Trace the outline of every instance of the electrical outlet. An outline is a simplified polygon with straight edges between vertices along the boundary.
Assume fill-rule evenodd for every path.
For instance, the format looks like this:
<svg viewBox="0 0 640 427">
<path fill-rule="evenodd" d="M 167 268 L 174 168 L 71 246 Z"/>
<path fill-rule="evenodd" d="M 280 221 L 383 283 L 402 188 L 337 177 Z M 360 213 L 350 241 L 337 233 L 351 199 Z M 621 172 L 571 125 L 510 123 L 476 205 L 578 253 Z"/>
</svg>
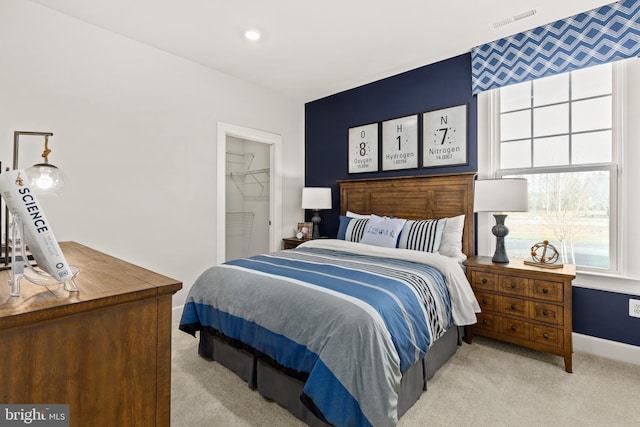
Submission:
<svg viewBox="0 0 640 427">
<path fill-rule="evenodd" d="M 640 300 L 633 299 L 629 299 L 629 316 L 634 317 L 640 318 Z"/>
</svg>

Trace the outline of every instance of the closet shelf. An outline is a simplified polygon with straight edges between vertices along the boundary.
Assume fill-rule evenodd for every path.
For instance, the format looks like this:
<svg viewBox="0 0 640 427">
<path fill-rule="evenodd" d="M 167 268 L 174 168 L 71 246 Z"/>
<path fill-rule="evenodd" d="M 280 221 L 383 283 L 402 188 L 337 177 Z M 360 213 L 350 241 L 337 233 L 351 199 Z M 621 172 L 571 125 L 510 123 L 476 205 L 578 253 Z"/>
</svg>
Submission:
<svg viewBox="0 0 640 427">
<path fill-rule="evenodd" d="M 250 169 L 252 163 L 255 158 L 255 153 L 249 152 L 238 152 L 226 151 L 226 162 L 232 164 L 241 165 L 242 170 L 246 170 Z"/>
<path fill-rule="evenodd" d="M 260 200 L 268 197 L 269 184 L 270 180 L 270 169 L 258 169 L 256 170 L 250 170 L 226 173 L 227 175 L 233 182 L 239 191 L 245 199 L 250 198 L 256 200 Z"/>
</svg>

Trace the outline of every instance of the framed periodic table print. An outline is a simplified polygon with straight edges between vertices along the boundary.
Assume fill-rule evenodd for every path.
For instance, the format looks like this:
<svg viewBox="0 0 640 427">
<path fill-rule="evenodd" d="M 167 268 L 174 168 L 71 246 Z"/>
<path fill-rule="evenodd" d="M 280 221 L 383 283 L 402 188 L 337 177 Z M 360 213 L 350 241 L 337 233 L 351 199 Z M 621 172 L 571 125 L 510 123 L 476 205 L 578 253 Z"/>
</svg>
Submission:
<svg viewBox="0 0 640 427">
<path fill-rule="evenodd" d="M 348 163 L 349 161 L 348 173 L 378 172 L 378 123 L 371 124 L 350 128 L 348 132 L 349 148 Z"/>
<path fill-rule="evenodd" d="M 384 171 L 391 170 L 418 168 L 418 115 L 412 115 L 395 119 L 384 121 L 382 124 L 382 168 Z"/>
<path fill-rule="evenodd" d="M 436 167 L 441 166 L 464 165 L 468 164 L 468 159 L 467 104 L 432 111 L 423 113 L 423 167 Z"/>
</svg>

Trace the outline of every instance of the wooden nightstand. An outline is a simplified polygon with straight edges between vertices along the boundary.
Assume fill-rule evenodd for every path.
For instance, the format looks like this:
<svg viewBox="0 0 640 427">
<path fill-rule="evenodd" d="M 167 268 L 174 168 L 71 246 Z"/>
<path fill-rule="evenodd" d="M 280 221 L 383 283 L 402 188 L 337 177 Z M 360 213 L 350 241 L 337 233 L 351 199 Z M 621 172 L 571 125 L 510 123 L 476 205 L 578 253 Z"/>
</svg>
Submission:
<svg viewBox="0 0 640 427">
<path fill-rule="evenodd" d="M 295 248 L 302 243 L 306 242 L 307 241 L 311 239 L 299 239 L 295 237 L 291 237 L 289 238 L 284 238 L 282 239 L 283 245 L 283 249 L 291 249 Z"/>
<path fill-rule="evenodd" d="M 465 341 L 471 343 L 474 334 L 486 336 L 564 357 L 566 372 L 572 372 L 572 281 L 575 277 L 575 265 L 569 265 L 556 269 L 550 269 L 526 265 L 519 259 L 513 259 L 507 264 L 492 263 L 491 257 L 472 257 L 465 262 L 467 276 L 482 310 L 478 315 L 478 323 L 465 329 L 466 336 Z"/>
</svg>

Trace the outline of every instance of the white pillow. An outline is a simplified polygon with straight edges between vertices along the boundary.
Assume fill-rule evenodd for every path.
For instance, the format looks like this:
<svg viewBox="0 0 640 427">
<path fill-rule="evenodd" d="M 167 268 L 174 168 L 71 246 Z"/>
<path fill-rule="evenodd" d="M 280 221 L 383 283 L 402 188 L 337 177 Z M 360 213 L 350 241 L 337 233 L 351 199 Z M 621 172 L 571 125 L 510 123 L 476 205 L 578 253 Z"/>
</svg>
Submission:
<svg viewBox="0 0 640 427">
<path fill-rule="evenodd" d="M 385 247 L 396 248 L 399 236 L 406 221 L 405 219 L 396 218 L 380 217 L 372 214 L 364 231 L 364 233 L 360 243 Z"/>
<path fill-rule="evenodd" d="M 370 215 L 368 215 L 360 214 L 349 211 L 346 212 L 346 217 L 361 219 L 366 219 L 370 218 Z"/>
<path fill-rule="evenodd" d="M 444 230 L 443 231 L 438 252 L 443 255 L 456 259 L 458 262 L 462 262 L 467 259 L 466 255 L 462 252 L 462 238 L 465 216 L 464 214 L 455 217 L 447 218 Z"/>
</svg>

